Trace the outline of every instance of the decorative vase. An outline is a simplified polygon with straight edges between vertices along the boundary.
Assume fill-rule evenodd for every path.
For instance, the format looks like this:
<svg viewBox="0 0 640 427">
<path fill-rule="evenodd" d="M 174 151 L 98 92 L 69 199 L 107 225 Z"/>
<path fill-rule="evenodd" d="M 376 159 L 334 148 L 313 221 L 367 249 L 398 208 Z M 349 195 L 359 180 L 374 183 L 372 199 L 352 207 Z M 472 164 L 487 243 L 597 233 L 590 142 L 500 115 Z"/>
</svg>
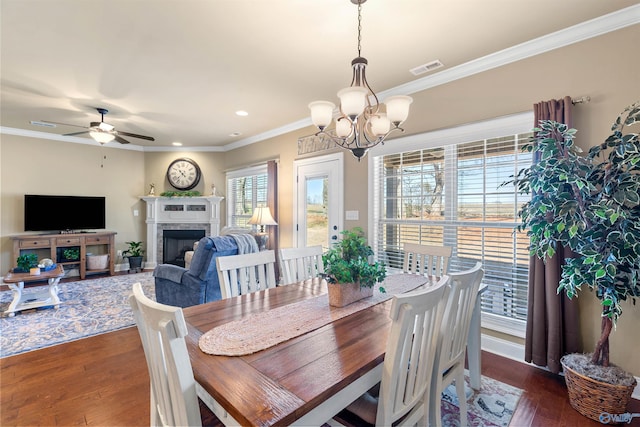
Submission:
<svg viewBox="0 0 640 427">
<path fill-rule="evenodd" d="M 342 307 L 364 298 L 373 296 L 373 287 L 361 287 L 359 283 L 328 283 L 329 305 L 336 307 Z"/>
<path fill-rule="evenodd" d="M 584 416 L 597 421 L 602 422 L 601 417 L 608 415 L 619 415 L 626 412 L 627 405 L 631 397 L 635 384 L 629 386 L 609 384 L 583 375 L 569 367 L 561 360 L 562 367 L 565 373 L 565 379 L 568 391 L 570 405 L 577 411 Z"/>
</svg>

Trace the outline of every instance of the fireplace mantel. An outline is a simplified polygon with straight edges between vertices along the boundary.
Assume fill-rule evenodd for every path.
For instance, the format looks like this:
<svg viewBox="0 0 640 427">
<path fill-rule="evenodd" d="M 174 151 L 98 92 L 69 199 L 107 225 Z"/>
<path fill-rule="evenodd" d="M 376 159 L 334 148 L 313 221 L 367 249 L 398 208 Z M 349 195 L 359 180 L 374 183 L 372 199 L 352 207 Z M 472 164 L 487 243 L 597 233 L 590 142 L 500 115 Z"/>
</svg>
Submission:
<svg viewBox="0 0 640 427">
<path fill-rule="evenodd" d="M 189 197 L 167 197 L 145 196 L 140 198 L 145 201 L 147 206 L 146 214 L 147 234 L 146 248 L 147 258 L 145 269 L 151 269 L 163 261 L 158 259 L 159 251 L 159 245 L 162 245 L 162 232 L 163 228 L 179 229 L 205 228 L 206 236 L 218 236 L 220 229 L 220 204 L 224 198 L 217 196 Z"/>
</svg>

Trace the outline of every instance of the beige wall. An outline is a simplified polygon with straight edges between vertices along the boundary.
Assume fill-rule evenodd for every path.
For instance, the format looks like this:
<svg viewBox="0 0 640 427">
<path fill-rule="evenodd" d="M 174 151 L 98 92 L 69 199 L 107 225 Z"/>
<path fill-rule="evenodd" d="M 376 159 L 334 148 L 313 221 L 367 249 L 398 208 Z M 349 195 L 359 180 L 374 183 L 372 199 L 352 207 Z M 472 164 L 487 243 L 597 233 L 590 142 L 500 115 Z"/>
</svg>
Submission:
<svg viewBox="0 0 640 427">
<path fill-rule="evenodd" d="M 635 26 L 556 50 L 415 94 L 410 117 L 405 126 L 409 135 L 531 110 L 533 103 L 551 98 L 591 96 L 591 103 L 576 106 L 574 110 L 574 126 L 579 130 L 577 142 L 585 148 L 597 144 L 607 136 L 612 121 L 623 108 L 640 98 L 640 57 L 634 53 L 632 41 L 640 39 L 640 24 Z M 40 185 L 61 180 L 60 174 L 72 181 L 58 184 L 61 192 L 108 192 L 124 199 L 113 207 L 121 212 L 116 219 L 108 218 L 108 227 L 119 232 L 118 241 L 123 242 L 127 238 L 145 239 L 143 220 L 130 217 L 131 206 L 139 206 L 137 196 L 147 193 L 150 182 L 155 182 L 157 192 L 168 188 L 164 175 L 170 160 L 185 154 L 197 161 L 203 169 L 203 182 L 197 189 L 207 193 L 212 181 L 224 194 L 224 171 L 279 158 L 279 228 L 282 246 L 292 245 L 293 161 L 297 159 L 297 138 L 314 133 L 312 128 L 307 128 L 224 153 L 140 153 L 34 140 L 3 135 L 2 150 L 2 268 L 5 272 L 11 262 L 7 258 L 10 249 L 5 235 L 21 231 L 21 195 Z M 640 308 L 626 303 L 625 311 L 612 338 L 611 360 L 640 377 L 640 363 L 635 355 L 640 354 L 640 341 L 632 328 L 640 319 Z M 359 210 L 361 219 L 356 222 L 345 222 L 345 227 L 360 226 L 367 230 L 367 161 L 359 163 L 345 153 L 344 210 Z M 583 292 L 580 297 L 582 337 L 586 350 L 590 350 L 599 335 L 599 304 L 590 292 Z M 25 162 L 19 161 L 32 153 L 31 148 L 53 154 L 62 154 L 57 163 L 68 165 L 78 164 L 84 172 L 80 181 L 70 169 L 55 174 L 44 167 L 49 164 L 40 153 L 30 175 L 24 182 L 8 182 L 7 177 L 22 176 Z M 109 168 L 103 172 L 93 164 L 103 151 L 109 153 Z M 306 114 L 306 108 L 301 105 L 301 114 Z M 390 139 L 387 144 L 399 143 Z"/>
<path fill-rule="evenodd" d="M 1 157 L 1 212 L 0 262 L 3 275 L 13 264 L 11 235 L 24 233 L 23 206 L 23 194 L 88 195 L 106 197 L 106 229 L 117 232 L 116 239 L 116 248 L 125 250 L 126 246 L 124 242 L 132 240 L 144 240 L 145 229 L 144 216 L 144 203 L 138 198 L 145 193 L 145 162 L 142 152 L 105 147 L 23 137 L 3 134 L 0 144 Z M 139 210 L 139 216 L 134 217 L 134 210 Z"/>
</svg>

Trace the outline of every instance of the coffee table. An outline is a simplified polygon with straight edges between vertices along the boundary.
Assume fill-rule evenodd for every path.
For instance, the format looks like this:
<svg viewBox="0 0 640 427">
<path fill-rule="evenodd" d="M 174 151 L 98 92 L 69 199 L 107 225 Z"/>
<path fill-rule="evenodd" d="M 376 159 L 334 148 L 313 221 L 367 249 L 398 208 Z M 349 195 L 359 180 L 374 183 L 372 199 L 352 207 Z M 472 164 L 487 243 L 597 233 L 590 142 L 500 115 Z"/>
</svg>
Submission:
<svg viewBox="0 0 640 427">
<path fill-rule="evenodd" d="M 44 271 L 39 275 L 31 275 L 28 273 L 16 273 L 10 272 L 5 276 L 3 280 L 13 292 L 13 299 L 8 308 L 4 313 L 10 317 L 14 317 L 16 312 L 29 309 L 46 306 L 54 306 L 55 309 L 59 308 L 60 302 L 58 295 L 58 284 L 60 280 L 64 275 L 64 269 L 59 263 L 55 268 L 49 271 Z M 46 279 L 48 283 L 48 289 L 34 292 L 24 293 L 24 284 L 43 280 Z"/>
</svg>

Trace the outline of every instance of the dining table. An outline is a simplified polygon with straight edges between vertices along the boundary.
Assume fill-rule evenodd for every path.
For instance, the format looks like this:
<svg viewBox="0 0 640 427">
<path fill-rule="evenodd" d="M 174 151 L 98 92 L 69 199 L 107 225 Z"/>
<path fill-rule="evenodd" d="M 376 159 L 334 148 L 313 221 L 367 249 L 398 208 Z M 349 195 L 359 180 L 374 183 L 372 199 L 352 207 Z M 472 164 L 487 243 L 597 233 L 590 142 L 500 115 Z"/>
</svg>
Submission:
<svg viewBox="0 0 640 427">
<path fill-rule="evenodd" d="M 393 293 L 382 294 L 377 291 L 371 301 L 355 302 L 344 308 L 329 307 L 327 299 L 327 285 L 325 279 L 316 278 L 190 307 L 183 310 L 188 330 L 186 342 L 199 396 L 223 424 L 248 426 L 315 425 L 320 426 L 381 380 L 387 339 L 391 323 L 389 315 Z M 396 274 L 387 276 L 385 284 L 394 282 L 409 283 L 402 291 L 432 285 L 438 278 L 407 274 Z M 478 372 L 470 372 L 480 384 L 479 339 L 475 350 L 470 348 L 469 359 L 477 357 L 472 366 Z M 316 318 L 319 311 L 324 318 Z"/>
</svg>

